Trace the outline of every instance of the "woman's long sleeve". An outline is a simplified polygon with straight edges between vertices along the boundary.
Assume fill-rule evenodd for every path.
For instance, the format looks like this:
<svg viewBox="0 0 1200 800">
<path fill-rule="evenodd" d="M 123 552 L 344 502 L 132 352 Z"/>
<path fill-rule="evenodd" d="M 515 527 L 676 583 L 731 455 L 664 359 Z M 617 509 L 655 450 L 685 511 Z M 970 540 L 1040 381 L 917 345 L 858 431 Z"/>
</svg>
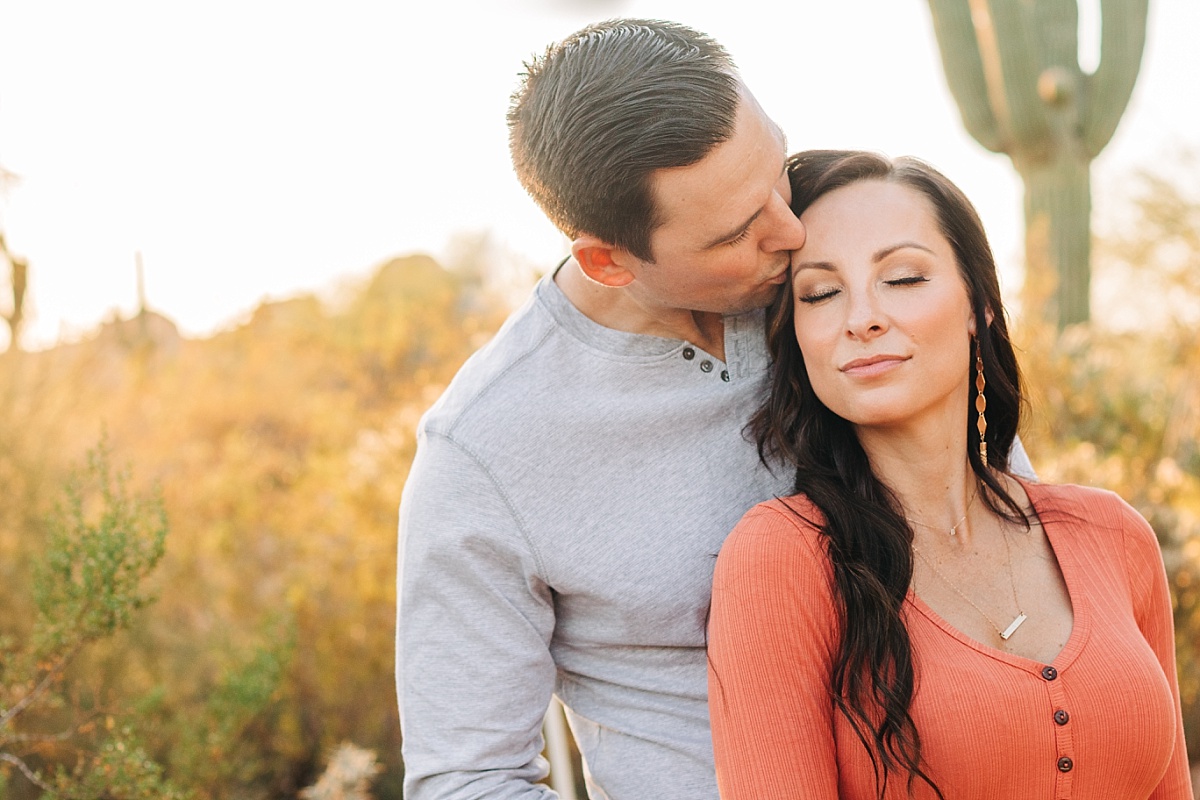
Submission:
<svg viewBox="0 0 1200 800">
<path fill-rule="evenodd" d="M 1127 569 L 1137 624 L 1161 664 L 1174 701 L 1176 735 L 1173 755 L 1162 780 L 1151 796 L 1152 800 L 1192 800 L 1192 793 L 1182 719 L 1175 656 L 1175 641 L 1171 600 L 1160 547 L 1149 524 L 1129 506 L 1121 502 L 1125 515 Z"/>
<path fill-rule="evenodd" d="M 749 511 L 726 541 L 716 565 L 709 631 L 709 697 L 718 783 L 723 800 L 770 800 L 774 798 L 838 798 L 834 718 L 829 679 L 839 623 L 832 598 L 830 570 L 816 529 L 780 502 Z"/>
</svg>

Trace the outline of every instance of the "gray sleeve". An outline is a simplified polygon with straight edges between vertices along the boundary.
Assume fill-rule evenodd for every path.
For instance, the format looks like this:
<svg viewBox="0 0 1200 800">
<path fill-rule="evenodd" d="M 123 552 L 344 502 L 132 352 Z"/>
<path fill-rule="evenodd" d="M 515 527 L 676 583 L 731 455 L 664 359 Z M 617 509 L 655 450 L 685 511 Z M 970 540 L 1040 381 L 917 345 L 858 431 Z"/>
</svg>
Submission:
<svg viewBox="0 0 1200 800">
<path fill-rule="evenodd" d="M 1019 436 L 1015 436 L 1009 454 L 1009 468 L 1012 473 L 1024 478 L 1037 481 L 1038 477 Z"/>
<path fill-rule="evenodd" d="M 555 669 L 548 647 L 555 621 L 550 591 L 541 579 L 536 559 L 506 498 L 478 460 L 445 436 L 419 434 L 418 452 L 404 490 L 400 506 L 396 672 L 405 765 L 404 795 L 407 800 L 466 800 L 470 798 L 548 800 L 558 796 L 547 787 L 536 783 L 548 774 L 540 728 L 554 687 Z"/>
</svg>

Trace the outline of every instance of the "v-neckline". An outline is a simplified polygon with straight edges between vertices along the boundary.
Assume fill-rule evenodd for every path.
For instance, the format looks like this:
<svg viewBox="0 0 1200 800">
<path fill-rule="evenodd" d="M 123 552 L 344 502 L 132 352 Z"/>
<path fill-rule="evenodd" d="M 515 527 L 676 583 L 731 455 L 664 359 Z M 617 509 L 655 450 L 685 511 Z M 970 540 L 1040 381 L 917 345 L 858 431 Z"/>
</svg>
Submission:
<svg viewBox="0 0 1200 800">
<path fill-rule="evenodd" d="M 1081 578 L 1073 553 L 1065 541 L 1067 534 L 1058 520 L 1047 521 L 1039 510 L 1040 503 L 1048 491 L 1047 487 L 1017 478 L 1027 495 L 1045 535 L 1063 578 L 1072 609 L 1072 628 L 1066 642 L 1052 660 L 1043 662 L 1005 651 L 969 636 L 948 622 L 909 587 L 906 599 L 908 604 L 927 618 L 939 629 L 961 643 L 982 654 L 1028 672 L 1040 674 L 1046 666 L 1052 666 L 1060 672 L 1068 667 L 1080 653 L 1090 633 L 1091 623 L 1091 608 L 1079 583 Z"/>
</svg>

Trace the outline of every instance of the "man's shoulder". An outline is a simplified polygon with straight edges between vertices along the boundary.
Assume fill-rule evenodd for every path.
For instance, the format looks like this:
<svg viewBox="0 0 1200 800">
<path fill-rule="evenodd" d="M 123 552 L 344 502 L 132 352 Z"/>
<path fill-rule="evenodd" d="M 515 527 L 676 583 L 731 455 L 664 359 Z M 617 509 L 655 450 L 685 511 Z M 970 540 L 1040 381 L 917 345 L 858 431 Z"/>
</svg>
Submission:
<svg viewBox="0 0 1200 800">
<path fill-rule="evenodd" d="M 593 322 L 584 324 L 549 276 L 538 284 L 524 304 L 511 314 L 492 339 L 467 359 L 436 403 L 426 413 L 420 425 L 422 432 L 474 438 L 470 431 L 477 430 L 489 440 L 498 434 L 535 425 L 544 412 L 564 403 L 578 403 L 606 384 L 612 368 L 604 343 L 589 339 L 599 329 Z"/>
<path fill-rule="evenodd" d="M 557 326 L 553 317 L 541 304 L 535 291 L 522 306 L 511 314 L 496 334 L 483 346 L 468 358 L 439 398 L 422 418 L 421 429 L 450 433 L 469 413 L 483 411 L 489 414 L 508 406 L 518 396 L 531 390 L 527 384 L 534 371 L 530 369 L 544 352 L 548 341 L 555 336 Z"/>
</svg>

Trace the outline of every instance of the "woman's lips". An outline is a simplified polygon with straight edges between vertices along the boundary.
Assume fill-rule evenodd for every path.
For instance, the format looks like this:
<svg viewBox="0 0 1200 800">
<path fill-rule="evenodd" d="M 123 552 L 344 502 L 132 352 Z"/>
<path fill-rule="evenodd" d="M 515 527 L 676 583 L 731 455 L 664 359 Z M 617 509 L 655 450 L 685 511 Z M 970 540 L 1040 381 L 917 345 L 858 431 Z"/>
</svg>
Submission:
<svg viewBox="0 0 1200 800">
<path fill-rule="evenodd" d="M 839 367 L 840 371 L 848 375 L 865 377 L 883 374 L 897 367 L 908 358 L 896 355 L 877 355 L 853 360 Z"/>
</svg>

